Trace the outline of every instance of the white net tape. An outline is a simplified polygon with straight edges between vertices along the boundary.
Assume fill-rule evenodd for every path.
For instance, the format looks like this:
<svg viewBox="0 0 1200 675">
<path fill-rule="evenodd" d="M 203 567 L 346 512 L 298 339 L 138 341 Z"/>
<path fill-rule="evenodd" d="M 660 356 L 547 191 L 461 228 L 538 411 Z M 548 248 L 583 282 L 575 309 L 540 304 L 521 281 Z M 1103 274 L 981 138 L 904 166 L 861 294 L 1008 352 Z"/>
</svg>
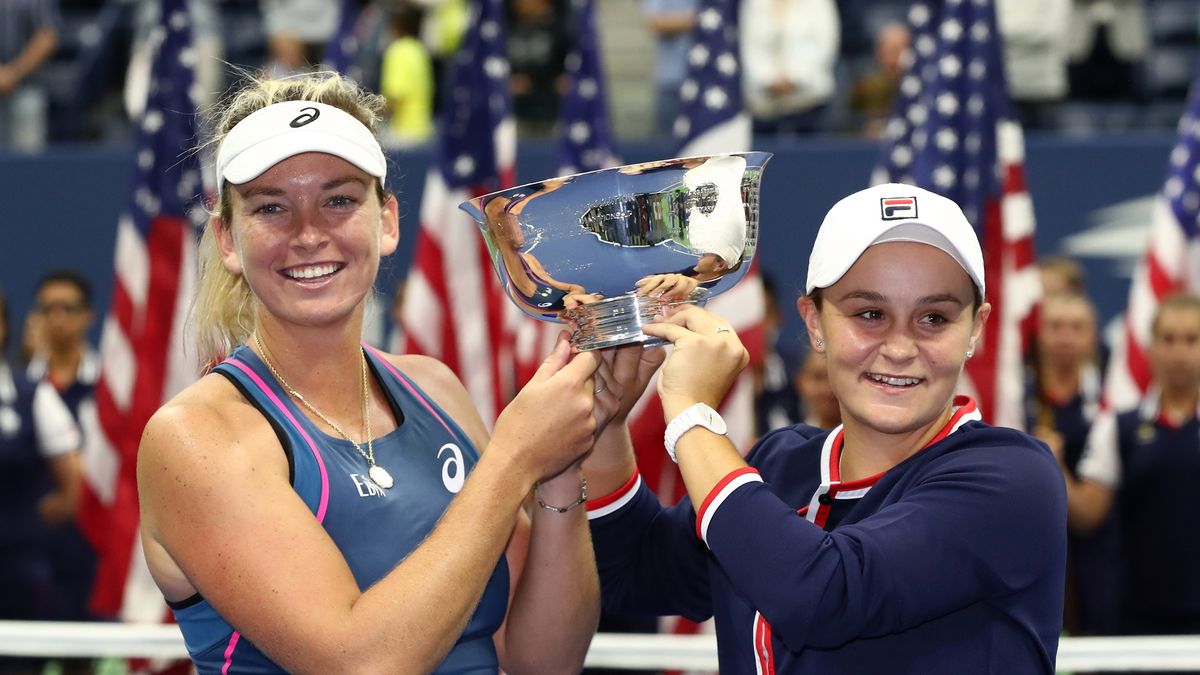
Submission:
<svg viewBox="0 0 1200 675">
<path fill-rule="evenodd" d="M 135 625 L 127 624 L 0 621 L 0 656 L 156 658 L 187 658 L 182 637 L 175 625 Z M 1200 636 L 1154 637 L 1065 638 L 1061 639 L 1057 663 L 1059 672 L 1074 671 L 1108 672 L 1158 670 L 1200 670 Z M 595 636 L 587 657 L 587 666 L 634 669 L 671 669 L 716 671 L 717 665 L 715 636 L 630 635 L 601 633 Z"/>
</svg>

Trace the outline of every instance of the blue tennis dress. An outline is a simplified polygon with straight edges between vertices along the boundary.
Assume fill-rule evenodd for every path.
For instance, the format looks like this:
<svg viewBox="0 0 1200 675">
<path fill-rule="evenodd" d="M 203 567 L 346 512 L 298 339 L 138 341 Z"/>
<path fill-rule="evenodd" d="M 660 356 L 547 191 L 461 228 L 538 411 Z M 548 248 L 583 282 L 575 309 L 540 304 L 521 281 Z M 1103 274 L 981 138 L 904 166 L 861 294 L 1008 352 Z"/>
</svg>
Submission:
<svg viewBox="0 0 1200 675">
<path fill-rule="evenodd" d="M 374 442 L 375 460 L 393 476 L 395 486 L 383 491 L 368 478 L 367 463 L 350 442 L 325 434 L 303 414 L 254 352 L 242 345 L 214 371 L 228 378 L 273 426 L 287 455 L 292 485 L 342 552 L 361 589 L 367 589 L 394 568 L 428 536 L 478 460 L 478 452 L 455 422 L 410 380 L 370 348 L 365 347 L 371 371 L 384 390 L 399 427 Z M 274 673 L 284 672 L 214 610 L 199 594 L 171 605 L 199 674 Z M 469 625 L 435 673 L 496 673 L 499 666 L 492 639 L 506 612 L 509 581 L 506 562 L 501 556 Z"/>
</svg>

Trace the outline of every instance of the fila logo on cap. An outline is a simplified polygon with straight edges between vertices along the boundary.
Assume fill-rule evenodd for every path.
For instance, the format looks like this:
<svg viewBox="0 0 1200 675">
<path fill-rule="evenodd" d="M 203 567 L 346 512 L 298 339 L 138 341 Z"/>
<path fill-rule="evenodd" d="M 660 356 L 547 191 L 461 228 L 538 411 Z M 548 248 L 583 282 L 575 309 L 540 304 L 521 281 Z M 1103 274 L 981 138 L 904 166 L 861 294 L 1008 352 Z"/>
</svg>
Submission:
<svg viewBox="0 0 1200 675">
<path fill-rule="evenodd" d="M 881 216 L 882 220 L 895 220 L 917 218 L 917 202 L 915 197 L 898 197 L 894 198 L 881 198 Z"/>
</svg>

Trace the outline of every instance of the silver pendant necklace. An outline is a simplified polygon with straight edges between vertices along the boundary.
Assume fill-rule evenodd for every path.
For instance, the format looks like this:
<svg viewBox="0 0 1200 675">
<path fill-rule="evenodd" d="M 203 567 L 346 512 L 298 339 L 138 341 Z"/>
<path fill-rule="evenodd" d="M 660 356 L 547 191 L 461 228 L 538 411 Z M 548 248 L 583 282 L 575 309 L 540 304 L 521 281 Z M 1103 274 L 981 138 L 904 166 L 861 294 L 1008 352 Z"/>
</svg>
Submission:
<svg viewBox="0 0 1200 675">
<path fill-rule="evenodd" d="M 377 464 L 374 457 L 369 402 L 366 355 L 362 353 L 360 378 L 362 393 L 361 400 L 367 449 L 365 450 L 338 425 L 311 404 L 282 377 L 267 356 L 267 351 L 255 330 L 252 335 L 262 360 L 276 379 L 289 393 L 294 398 L 349 442 L 368 463 L 368 476 L 379 488 L 388 489 L 394 486 L 393 476 L 385 469 Z"/>
</svg>

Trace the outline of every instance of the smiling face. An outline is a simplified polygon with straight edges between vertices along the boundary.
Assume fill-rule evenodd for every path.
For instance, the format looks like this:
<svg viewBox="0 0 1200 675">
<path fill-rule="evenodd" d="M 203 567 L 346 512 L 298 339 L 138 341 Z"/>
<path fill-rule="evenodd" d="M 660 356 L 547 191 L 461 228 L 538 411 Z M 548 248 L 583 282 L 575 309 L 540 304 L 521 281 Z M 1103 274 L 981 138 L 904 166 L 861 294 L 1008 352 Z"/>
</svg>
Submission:
<svg viewBox="0 0 1200 675">
<path fill-rule="evenodd" d="M 224 265 L 233 275 L 242 274 L 260 305 L 260 309 L 280 322 L 303 326 L 320 326 L 345 318 L 357 310 L 376 279 L 380 257 L 394 252 L 398 239 L 398 216 L 394 197 L 380 205 L 374 178 L 343 159 L 322 153 L 305 153 L 283 160 L 252 181 L 231 187 L 231 224 L 215 219 L 214 230 Z"/>
<path fill-rule="evenodd" d="M 830 386 L 839 401 L 846 430 L 853 427 L 880 434 L 922 434 L 940 421 L 948 411 L 968 350 L 975 346 L 991 307 L 985 304 L 974 312 L 974 286 L 962 267 L 943 251 L 925 244 L 893 241 L 869 247 L 840 280 L 822 291 L 822 306 L 818 308 L 810 297 L 801 298 L 799 306 L 811 337 L 822 339 L 827 360 Z"/>
</svg>

